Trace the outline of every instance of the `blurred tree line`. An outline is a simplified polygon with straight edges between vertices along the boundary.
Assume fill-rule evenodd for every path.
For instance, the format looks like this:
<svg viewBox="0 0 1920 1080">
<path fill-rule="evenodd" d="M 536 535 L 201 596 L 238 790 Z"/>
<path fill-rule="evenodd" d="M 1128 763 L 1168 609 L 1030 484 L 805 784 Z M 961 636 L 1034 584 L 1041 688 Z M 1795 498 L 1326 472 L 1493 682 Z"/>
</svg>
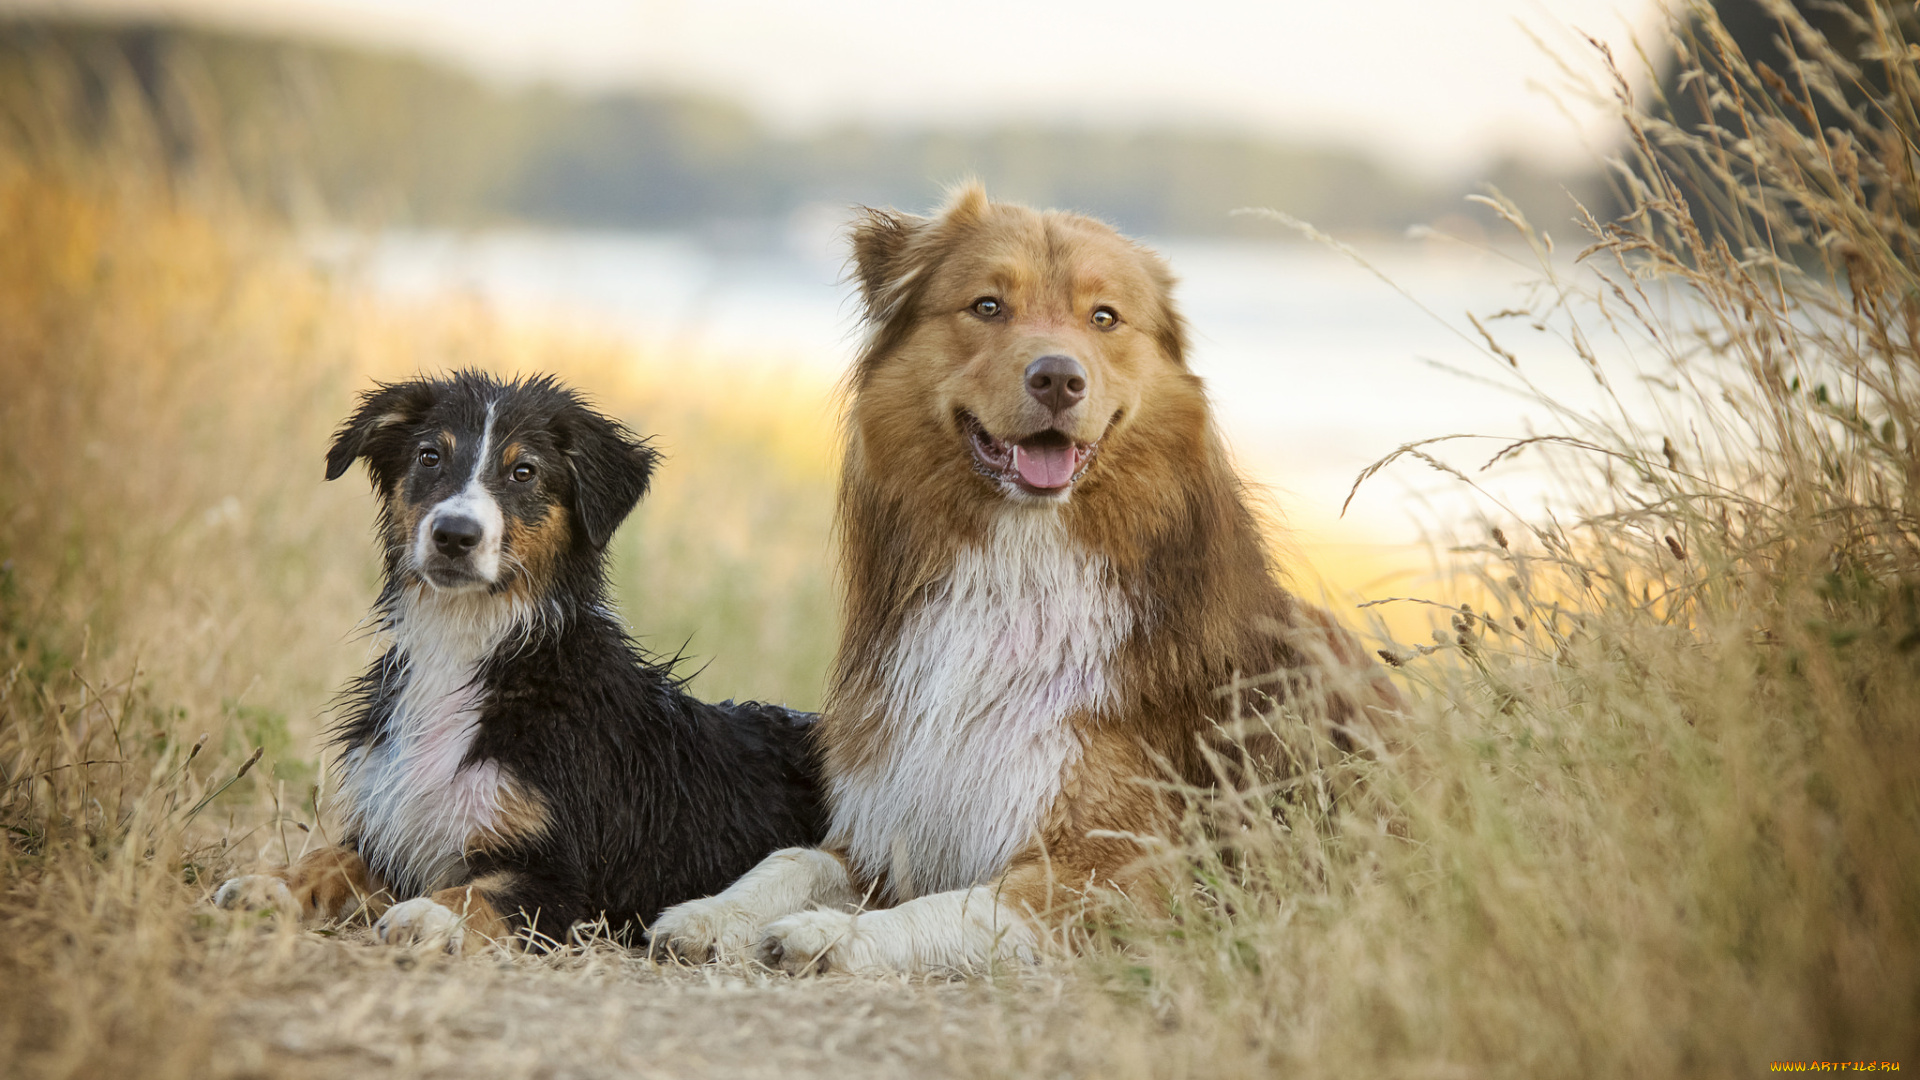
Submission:
<svg viewBox="0 0 1920 1080">
<path fill-rule="evenodd" d="M 1002 197 L 1086 210 L 1142 234 L 1275 234 L 1274 226 L 1229 216 L 1240 206 L 1274 207 L 1334 230 L 1395 230 L 1472 210 L 1461 198 L 1476 185 L 1410 179 L 1352 150 L 1283 144 L 1228 132 L 1166 127 L 1129 133 L 1047 125 L 978 131 L 879 131 L 849 127 L 798 137 L 776 136 L 735 104 L 696 95 L 632 91 L 588 97 L 545 86 L 504 86 L 416 56 L 363 48 L 170 25 L 141 25 L 42 19 L 0 20 L 0 149 L 29 154 L 70 153 L 77 147 L 137 144 L 175 174 L 226 177 L 250 198 L 298 216 L 419 225 L 464 225 L 511 221 L 590 227 L 684 228 L 693 222 L 774 222 L 809 204 L 928 207 L 954 179 L 977 175 Z M 1555 222 L 1571 216 L 1561 181 L 1512 159 L 1497 166 L 1491 179 Z M 1574 178 L 1574 189 L 1592 190 L 1591 178 Z"/>
<path fill-rule="evenodd" d="M 172 25 L 18 18 L 0 20 L 0 154 L 71 155 L 111 146 L 119 163 L 136 149 L 176 178 L 218 177 L 258 203 L 303 219 L 447 227 L 512 222 L 584 227 L 683 228 L 780 222 L 802 206 L 866 204 L 926 208 L 957 178 L 976 175 L 1001 197 L 1092 212 L 1133 232 L 1154 235 L 1277 234 L 1273 225 L 1230 216 L 1240 206 L 1279 208 L 1330 230 L 1393 231 L 1454 216 L 1490 220 L 1462 197 L 1490 182 L 1551 231 L 1570 231 L 1571 194 L 1606 218 L 1624 204 L 1600 169 L 1563 177 L 1514 156 L 1452 182 L 1408 176 L 1349 149 L 1291 144 L 1231 132 L 1169 127 L 1128 132 L 1063 126 L 1007 126 L 981 131 L 836 129 L 795 137 L 777 136 L 736 103 L 691 94 L 633 91 L 587 96 L 547 86 L 507 86 L 406 53 Z M 1714 7 L 1740 52 L 1792 83 L 1804 48 L 1761 0 L 1715 0 Z M 1891 0 L 1796 0 L 1789 6 L 1844 57 L 1871 52 L 1866 17 L 1886 11 L 1911 30 L 1914 11 Z M 1683 86 L 1670 70 L 1656 90 L 1679 128 L 1693 132 L 1715 117 L 1705 81 Z M 1884 65 L 1866 64 L 1861 85 L 1842 89 L 1851 103 L 1885 92 Z M 1846 127 L 1847 119 L 1815 95 L 1820 125 Z M 1731 212 L 1702 204 L 1695 212 L 1705 226 Z"/>
</svg>

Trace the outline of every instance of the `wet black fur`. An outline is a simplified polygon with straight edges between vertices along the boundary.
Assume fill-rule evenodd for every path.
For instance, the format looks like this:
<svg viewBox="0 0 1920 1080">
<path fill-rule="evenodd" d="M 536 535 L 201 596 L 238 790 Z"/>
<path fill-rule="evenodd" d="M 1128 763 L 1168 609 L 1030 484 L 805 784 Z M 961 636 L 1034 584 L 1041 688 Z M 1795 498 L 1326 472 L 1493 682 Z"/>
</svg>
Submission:
<svg viewBox="0 0 1920 1080">
<path fill-rule="evenodd" d="M 421 441 L 448 427 L 477 434 L 488 401 L 497 401 L 496 438 L 512 437 L 564 469 L 542 468 L 550 483 L 540 497 L 566 503 L 573 537 L 541 602 L 545 612 L 528 634 L 512 636 L 478 672 L 486 696 L 466 765 L 491 759 L 547 805 L 550 826 L 534 839 L 494 853 L 466 855 L 463 880 L 431 883 L 435 889 L 506 871 L 515 883 L 492 901 L 516 925 L 562 941 L 574 922 L 604 917 L 618 930 L 678 902 L 717 893 L 775 849 L 820 843 L 824 823 L 810 741 L 815 715 L 755 702 L 706 704 L 685 694 L 669 663 L 658 662 L 634 645 L 605 603 L 604 544 L 646 491 L 657 456 L 641 441 L 548 377 L 504 383 L 476 372 L 383 385 L 363 395 L 362 407 L 340 430 L 327 457 L 327 479 L 335 479 L 364 457 L 380 499 L 387 577 L 376 611 L 390 618 L 400 603 L 406 551 L 387 528 L 398 499 L 406 498 Z M 345 716 L 333 734 L 341 752 L 383 741 L 406 676 L 405 663 L 390 650 L 346 694 Z M 399 901 L 425 893 L 430 883 L 406 880 L 387 851 L 371 850 L 352 835 L 346 838 Z M 472 438 L 455 456 L 454 472 L 471 472 Z"/>
</svg>

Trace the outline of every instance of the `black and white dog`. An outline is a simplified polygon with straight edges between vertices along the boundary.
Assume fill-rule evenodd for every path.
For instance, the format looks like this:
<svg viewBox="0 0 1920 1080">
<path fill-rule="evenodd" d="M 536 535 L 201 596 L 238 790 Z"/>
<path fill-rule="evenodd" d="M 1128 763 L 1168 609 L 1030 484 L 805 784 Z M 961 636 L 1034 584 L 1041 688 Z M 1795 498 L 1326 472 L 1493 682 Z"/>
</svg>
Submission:
<svg viewBox="0 0 1920 1080">
<path fill-rule="evenodd" d="M 819 842 L 822 824 L 808 715 L 762 704 L 705 704 L 685 694 L 670 669 L 641 655 L 605 603 L 605 544 L 646 491 L 657 454 L 548 376 L 506 383 L 476 372 L 376 386 L 340 430 L 327 456 L 328 481 L 365 458 L 379 502 L 386 580 L 374 613 L 391 646 L 347 694 L 346 716 L 334 733 L 340 756 L 344 841 L 277 871 L 231 879 L 213 897 L 219 906 L 277 906 L 321 919 L 368 911 L 381 942 L 441 942 L 456 953 L 469 937 L 563 939 L 574 922 L 601 918 L 626 928 L 677 902 L 717 892 L 774 850 Z"/>
</svg>

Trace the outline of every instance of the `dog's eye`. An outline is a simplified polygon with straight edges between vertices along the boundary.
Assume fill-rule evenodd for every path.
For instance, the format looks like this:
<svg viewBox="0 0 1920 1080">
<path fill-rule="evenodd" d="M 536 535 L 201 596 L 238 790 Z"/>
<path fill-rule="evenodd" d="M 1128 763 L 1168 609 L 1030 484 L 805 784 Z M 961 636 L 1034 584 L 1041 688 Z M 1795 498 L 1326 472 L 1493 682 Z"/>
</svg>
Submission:
<svg viewBox="0 0 1920 1080">
<path fill-rule="evenodd" d="M 1117 314 L 1111 307 L 1101 306 L 1094 309 L 1091 316 L 1092 324 L 1103 330 L 1110 330 L 1119 324 L 1119 318 Z"/>
<path fill-rule="evenodd" d="M 419 451 L 418 459 L 420 466 L 427 468 L 434 468 L 438 466 L 441 460 L 441 455 L 438 450 L 430 448 L 424 448 Z"/>
<path fill-rule="evenodd" d="M 536 472 L 535 468 L 531 463 L 522 462 L 515 465 L 510 472 L 511 477 L 515 482 L 526 483 L 532 480 Z"/>
<path fill-rule="evenodd" d="M 973 302 L 970 310 L 975 314 L 983 318 L 990 319 L 994 318 L 1001 314 L 1004 306 L 1001 301 L 993 297 L 982 297 Z"/>
</svg>

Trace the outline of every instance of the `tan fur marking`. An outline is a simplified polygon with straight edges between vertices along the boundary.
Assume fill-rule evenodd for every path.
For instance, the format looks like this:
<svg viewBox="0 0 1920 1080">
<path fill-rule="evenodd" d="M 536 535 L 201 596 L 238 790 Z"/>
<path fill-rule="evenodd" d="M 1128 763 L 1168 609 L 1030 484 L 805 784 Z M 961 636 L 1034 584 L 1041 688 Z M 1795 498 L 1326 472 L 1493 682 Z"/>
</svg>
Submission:
<svg viewBox="0 0 1920 1080">
<path fill-rule="evenodd" d="M 321 920 L 347 917 L 363 910 L 370 917 L 376 917 L 393 902 L 384 885 L 373 876 L 359 853 L 343 846 L 332 846 L 310 852 L 290 866 L 267 874 L 282 878 L 301 909 L 302 919 Z"/>
<path fill-rule="evenodd" d="M 545 596 L 551 584 L 553 574 L 572 540 L 567 511 L 559 505 L 549 505 L 540 519 L 529 522 L 510 517 L 506 522 L 503 548 L 518 571 L 510 590 L 521 599 L 536 601 Z"/>
<path fill-rule="evenodd" d="M 430 899 L 464 918 L 466 931 L 493 942 L 510 942 L 513 938 L 512 928 L 497 906 L 494 898 L 512 884 L 513 878 L 507 874 L 497 874 L 477 879 L 468 885 L 446 888 L 431 894 Z"/>
<path fill-rule="evenodd" d="M 419 533 L 424 507 L 410 503 L 400 497 L 399 488 L 397 484 L 388 501 L 389 545 L 402 551 L 410 549 Z"/>
<path fill-rule="evenodd" d="M 503 850 L 537 838 L 549 829 L 551 821 L 547 805 L 537 794 L 525 791 L 511 780 L 502 780 L 498 797 L 498 806 L 490 827 L 477 832 L 467 840 L 467 849 L 477 852 L 490 852 Z"/>
</svg>

